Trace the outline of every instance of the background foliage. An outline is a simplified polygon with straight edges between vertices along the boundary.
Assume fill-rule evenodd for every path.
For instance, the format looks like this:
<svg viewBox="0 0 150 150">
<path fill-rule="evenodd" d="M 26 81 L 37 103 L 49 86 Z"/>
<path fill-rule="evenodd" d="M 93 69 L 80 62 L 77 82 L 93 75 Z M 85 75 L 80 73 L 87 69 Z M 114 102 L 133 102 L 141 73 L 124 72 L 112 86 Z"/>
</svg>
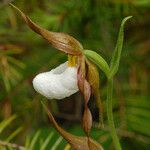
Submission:
<svg viewBox="0 0 150 150">
<path fill-rule="evenodd" d="M 126 26 L 125 31 L 125 40 L 120 67 L 114 83 L 114 113 L 117 130 L 119 136 L 124 150 L 130 150 L 134 149 L 138 150 L 143 149 L 147 150 L 150 149 L 150 95 L 150 83 L 149 79 L 150 73 L 150 63 L 149 59 L 150 55 L 150 32 L 149 28 L 150 24 L 149 20 L 150 16 L 150 4 L 149 0 L 85 0 L 29 0 L 14 0 L 13 3 L 31 17 L 36 23 L 49 30 L 68 33 L 78 39 L 86 49 L 91 49 L 99 53 L 109 62 L 112 51 L 115 45 L 119 27 L 122 19 L 126 16 L 130 15 L 134 16 Z M 24 145 L 31 149 L 60 149 L 69 147 L 66 143 L 51 126 L 45 113 L 39 101 L 45 99 L 35 92 L 32 86 L 32 80 L 34 76 L 40 72 L 49 70 L 66 60 L 66 56 L 51 47 L 39 36 L 30 30 L 25 24 L 22 19 L 15 10 L 8 6 L 8 0 L 0 2 L 0 108 L 0 117 L 1 121 L 0 126 L 0 146 L 4 140 L 7 143 L 16 143 L 20 145 Z M 71 132 L 77 135 L 83 135 L 80 125 L 82 110 L 82 99 L 78 93 L 71 97 L 60 101 L 48 101 L 49 106 L 62 126 Z M 95 107 L 95 102 L 91 98 L 90 106 L 93 113 L 94 123 L 91 136 L 97 140 L 103 145 L 105 149 L 113 149 L 112 140 L 108 131 L 106 114 L 104 114 L 105 120 L 105 128 L 100 130 L 97 120 L 98 113 Z M 106 78 L 100 71 L 101 85 L 101 96 L 105 110 L 106 88 Z M 6 149 L 1 145 L 0 149 Z"/>
</svg>

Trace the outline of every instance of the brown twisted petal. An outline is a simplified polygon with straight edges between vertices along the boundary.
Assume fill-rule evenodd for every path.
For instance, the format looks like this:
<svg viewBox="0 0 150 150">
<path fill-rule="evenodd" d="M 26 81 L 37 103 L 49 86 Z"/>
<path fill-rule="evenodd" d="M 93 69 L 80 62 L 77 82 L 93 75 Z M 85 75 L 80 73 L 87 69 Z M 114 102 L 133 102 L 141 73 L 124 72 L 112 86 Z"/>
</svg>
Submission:
<svg viewBox="0 0 150 150">
<path fill-rule="evenodd" d="M 78 59 L 79 62 L 77 63 L 79 64 L 77 76 L 78 81 L 78 85 L 79 89 L 84 96 L 84 85 L 85 75 L 86 71 L 85 60 L 84 56 L 80 56 Z"/>
<path fill-rule="evenodd" d="M 92 115 L 88 107 L 85 106 L 84 110 L 83 119 L 83 126 L 84 132 L 85 132 L 88 137 L 92 126 Z"/>
<path fill-rule="evenodd" d="M 89 98 L 90 100 L 91 92 L 91 87 L 89 83 L 85 78 L 84 80 L 84 94 L 83 92 L 84 96 L 85 104 L 88 104 Z"/>
<path fill-rule="evenodd" d="M 91 94 L 91 87 L 87 80 L 86 79 L 86 67 L 85 60 L 84 56 L 81 56 L 79 59 L 80 65 L 79 63 L 78 73 L 77 78 L 78 76 L 78 85 L 79 89 L 83 95 L 84 99 L 84 107 L 83 122 L 83 128 L 87 136 L 89 136 L 90 130 L 92 126 L 92 116 L 90 111 L 88 107 L 88 102 L 90 98 Z"/>
<path fill-rule="evenodd" d="M 9 4 L 13 7 L 18 10 L 28 26 L 34 31 L 39 34 L 46 40 L 54 47 L 59 50 L 69 54 L 76 55 L 80 55 L 82 52 L 83 48 L 82 46 L 76 39 L 69 35 L 64 33 L 55 32 L 51 32 L 41 27 L 35 23 L 26 15 L 18 8 L 15 6 L 11 4 Z"/>
<path fill-rule="evenodd" d="M 71 134 L 66 131 L 59 126 L 55 120 L 53 116 L 46 106 L 44 105 L 46 104 L 42 103 L 48 115 L 50 120 L 54 126 L 57 131 L 61 134 L 63 138 L 65 138 L 72 147 L 73 148 L 76 150 L 103 150 L 102 146 L 99 143 L 88 137 L 79 137 Z"/>
<path fill-rule="evenodd" d="M 91 95 L 91 89 L 90 84 L 86 81 L 88 80 L 84 79 L 84 94 L 83 92 L 84 100 L 84 107 L 83 122 L 83 128 L 86 134 L 89 136 L 90 130 L 92 126 L 92 115 L 88 107 L 88 103 Z"/>
</svg>

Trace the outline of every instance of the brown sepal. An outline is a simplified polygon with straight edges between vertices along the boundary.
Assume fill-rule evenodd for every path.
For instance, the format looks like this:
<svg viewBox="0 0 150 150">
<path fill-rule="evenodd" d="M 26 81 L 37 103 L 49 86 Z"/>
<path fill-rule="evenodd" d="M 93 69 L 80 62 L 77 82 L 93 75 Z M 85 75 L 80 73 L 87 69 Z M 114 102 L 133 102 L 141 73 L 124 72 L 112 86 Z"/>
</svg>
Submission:
<svg viewBox="0 0 150 150">
<path fill-rule="evenodd" d="M 76 55 L 80 55 L 82 52 L 83 48 L 82 46 L 76 39 L 69 35 L 64 33 L 55 32 L 51 32 L 41 27 L 35 23 L 26 15 L 18 8 L 12 4 L 10 4 L 12 7 L 19 11 L 21 15 L 25 21 L 28 26 L 34 31 L 39 34 L 46 40 L 54 47 L 59 50 L 64 52 L 68 54 Z"/>
<path fill-rule="evenodd" d="M 100 86 L 99 73 L 97 67 L 92 63 L 88 60 L 86 58 L 87 70 L 87 80 L 89 83 L 92 89 L 92 92 L 94 96 L 96 99 L 97 106 L 99 110 L 99 120 L 101 124 L 101 127 L 105 126 L 103 124 L 103 108 L 100 96 L 100 89 L 99 84 Z"/>
<path fill-rule="evenodd" d="M 76 150 L 103 150 L 102 146 L 98 143 L 92 139 L 87 137 L 79 137 L 71 134 L 66 131 L 59 126 L 55 120 L 53 116 L 44 103 L 42 101 L 43 106 L 47 113 L 50 120 L 57 131 L 61 134 L 63 138 L 67 140 L 68 142 L 72 147 L 73 148 Z"/>
</svg>

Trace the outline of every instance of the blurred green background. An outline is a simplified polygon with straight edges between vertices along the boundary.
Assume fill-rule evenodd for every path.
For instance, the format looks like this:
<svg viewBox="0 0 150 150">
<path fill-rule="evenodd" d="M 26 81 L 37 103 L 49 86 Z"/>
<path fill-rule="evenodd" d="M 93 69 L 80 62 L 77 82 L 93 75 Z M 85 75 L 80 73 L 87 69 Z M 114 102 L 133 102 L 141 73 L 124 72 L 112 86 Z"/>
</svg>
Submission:
<svg viewBox="0 0 150 150">
<path fill-rule="evenodd" d="M 58 0 L 4 0 L 0 2 L 0 109 L 0 145 L 1 141 L 5 141 L 21 145 L 25 145 L 33 149 L 43 149 L 61 150 L 67 148 L 66 143 L 52 127 L 41 105 L 40 100 L 44 100 L 48 103 L 49 107 L 58 121 L 60 125 L 72 133 L 79 135 L 84 135 L 81 126 L 81 121 L 83 106 L 82 98 L 79 93 L 60 101 L 54 100 L 48 101 L 43 97 L 35 92 L 32 85 L 32 80 L 37 73 L 50 70 L 67 59 L 66 55 L 53 48 L 44 40 L 38 35 L 29 29 L 19 14 L 7 4 L 10 1 L 26 13 L 35 22 L 48 30 L 68 33 L 77 39 L 83 44 L 84 48 L 94 50 L 100 54 L 109 62 L 116 43 L 118 31 L 120 26 L 121 20 L 128 15 L 134 16 L 127 24 L 125 28 L 125 38 L 119 71 L 114 82 L 114 95 L 113 99 L 114 103 L 114 115 L 117 131 L 120 138 L 123 150 L 150 150 L 150 82 L 149 78 L 150 74 L 150 0 Z M 100 79 L 101 83 L 100 87 L 101 97 L 104 107 L 105 129 L 100 129 L 98 123 L 98 111 L 95 106 L 95 102 L 92 97 L 90 103 L 90 108 L 92 112 L 94 121 L 91 136 L 103 145 L 106 150 L 114 150 L 111 137 L 108 131 L 105 102 L 106 104 L 106 78 L 100 70 Z M 6 150 L 6 148 L 0 146 L 2 150 Z M 45 142 L 47 138 L 47 143 Z"/>
</svg>

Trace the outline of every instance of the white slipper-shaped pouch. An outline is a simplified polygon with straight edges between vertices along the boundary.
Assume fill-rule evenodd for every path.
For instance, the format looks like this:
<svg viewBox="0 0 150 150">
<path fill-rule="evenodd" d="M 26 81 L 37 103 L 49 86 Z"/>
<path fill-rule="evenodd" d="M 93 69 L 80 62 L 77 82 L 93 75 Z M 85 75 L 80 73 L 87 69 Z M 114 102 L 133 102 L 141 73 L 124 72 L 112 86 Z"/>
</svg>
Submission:
<svg viewBox="0 0 150 150">
<path fill-rule="evenodd" d="M 49 99 L 62 99 L 71 95 L 75 93 L 79 90 L 77 84 L 77 67 L 69 67 L 67 61 L 56 68 L 51 70 L 51 71 L 38 74 L 33 80 L 33 86 L 36 91 L 42 95 L 48 98 Z"/>
</svg>

